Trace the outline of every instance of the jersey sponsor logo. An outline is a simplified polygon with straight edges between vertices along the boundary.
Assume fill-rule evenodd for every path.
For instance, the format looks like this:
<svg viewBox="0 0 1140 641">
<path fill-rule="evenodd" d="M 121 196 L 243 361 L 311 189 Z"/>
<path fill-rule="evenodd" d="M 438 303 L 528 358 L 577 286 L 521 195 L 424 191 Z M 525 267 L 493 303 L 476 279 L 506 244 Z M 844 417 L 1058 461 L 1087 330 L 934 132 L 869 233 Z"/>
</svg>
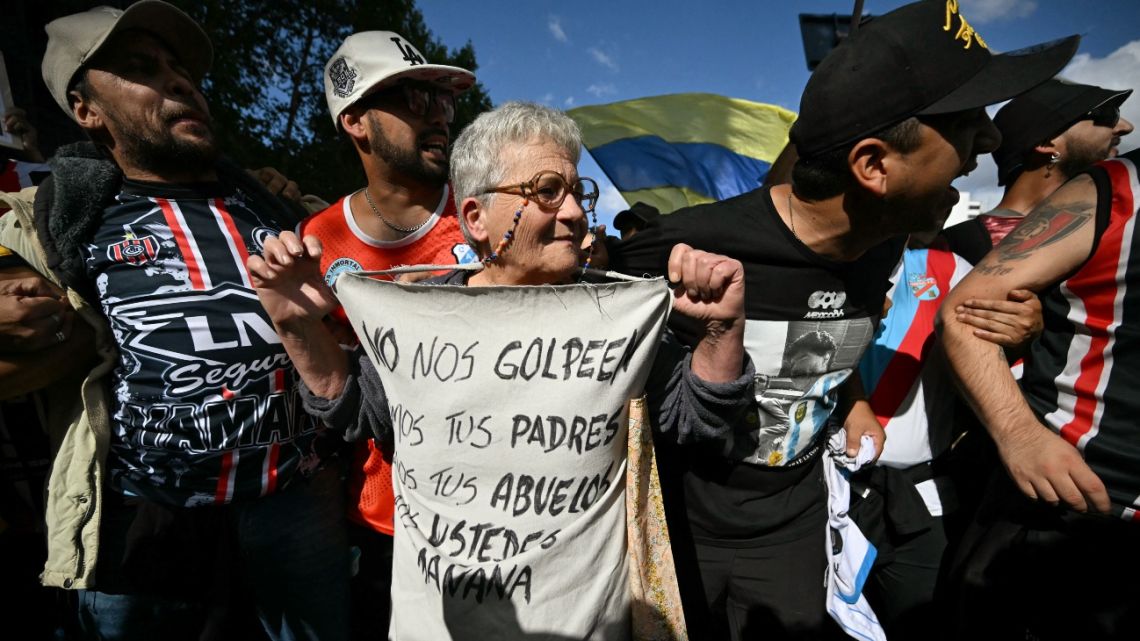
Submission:
<svg viewBox="0 0 1140 641">
<path fill-rule="evenodd" d="M 805 314 L 803 318 L 812 319 L 819 319 L 842 318 L 845 314 L 842 308 L 846 300 L 846 292 L 820 291 L 814 291 L 808 299 L 808 307 L 813 310 Z"/>
<path fill-rule="evenodd" d="M 836 310 L 820 311 L 812 311 L 805 314 L 803 318 L 808 319 L 835 319 L 844 317 L 845 313 L 843 309 L 834 309 Z"/>
<path fill-rule="evenodd" d="M 128 235 L 124 240 L 108 246 L 107 251 L 108 258 L 114 262 L 135 265 L 143 265 L 154 260 L 157 256 L 159 243 L 156 238 L 150 235 L 139 238 L 133 235 Z"/>
<path fill-rule="evenodd" d="M 336 60 L 330 65 L 328 73 L 333 87 L 334 94 L 343 98 L 348 97 L 351 93 L 355 84 L 355 80 L 357 76 L 357 71 L 349 66 L 345 58 L 342 56 Z"/>
<path fill-rule="evenodd" d="M 179 398 L 196 393 L 222 389 L 239 390 L 252 380 L 259 380 L 288 365 L 287 355 L 279 348 L 281 340 L 265 315 L 256 311 L 235 311 L 203 314 L 203 309 L 248 310 L 258 301 L 255 293 L 236 286 L 222 286 L 211 291 L 113 304 L 107 312 L 118 332 L 122 330 L 127 338 L 121 348 L 137 357 L 149 357 L 170 365 L 162 374 L 168 396 Z"/>
<path fill-rule="evenodd" d="M 809 297 L 808 306 L 813 309 L 838 309 L 842 307 L 846 300 L 846 292 L 816 291 Z"/>
<path fill-rule="evenodd" d="M 453 246 L 451 252 L 456 260 L 456 264 L 465 264 L 478 262 L 479 259 L 476 253 L 470 246 L 465 243 L 460 243 Z"/>
<path fill-rule="evenodd" d="M 326 271 L 325 276 L 326 282 L 330 287 L 334 285 L 339 274 L 346 272 L 354 272 L 363 271 L 362 265 L 358 262 L 348 257 L 341 257 L 331 263 Z"/>
<path fill-rule="evenodd" d="M 251 235 L 251 237 L 258 251 L 263 251 L 265 242 L 270 238 L 275 238 L 279 236 L 279 231 L 269 227 L 262 226 L 254 229 Z"/>
<path fill-rule="evenodd" d="M 935 278 L 924 275 L 913 275 L 908 278 L 908 284 L 914 297 L 920 300 L 937 300 L 940 296 L 940 292 Z"/>
</svg>

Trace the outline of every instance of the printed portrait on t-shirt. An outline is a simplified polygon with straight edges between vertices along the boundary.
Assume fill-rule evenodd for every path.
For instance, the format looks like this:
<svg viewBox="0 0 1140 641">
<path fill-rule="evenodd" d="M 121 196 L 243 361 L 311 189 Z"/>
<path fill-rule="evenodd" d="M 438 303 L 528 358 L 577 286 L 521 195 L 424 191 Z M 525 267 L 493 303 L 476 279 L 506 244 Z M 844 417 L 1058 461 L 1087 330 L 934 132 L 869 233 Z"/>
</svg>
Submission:
<svg viewBox="0 0 1140 641">
<path fill-rule="evenodd" d="M 780 466 L 792 463 L 807 453 L 825 427 L 836 402 L 837 389 L 848 377 L 858 362 L 873 331 L 872 321 L 866 317 L 846 320 L 797 321 L 747 321 L 745 343 L 756 367 L 754 390 L 757 404 L 756 412 L 747 419 L 751 429 L 728 436 L 723 451 L 730 459 L 762 465 Z"/>
</svg>

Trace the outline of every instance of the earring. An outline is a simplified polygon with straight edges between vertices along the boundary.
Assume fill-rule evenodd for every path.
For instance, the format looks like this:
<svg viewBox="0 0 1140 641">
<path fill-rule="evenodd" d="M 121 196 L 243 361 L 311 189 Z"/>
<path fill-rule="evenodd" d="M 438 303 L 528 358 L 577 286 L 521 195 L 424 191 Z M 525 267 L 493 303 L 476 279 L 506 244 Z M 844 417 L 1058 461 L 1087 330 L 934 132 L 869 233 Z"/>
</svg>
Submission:
<svg viewBox="0 0 1140 641">
<path fill-rule="evenodd" d="M 514 214 L 513 222 L 511 227 L 504 235 L 490 255 L 484 258 L 482 262 L 486 265 L 497 259 L 503 253 L 507 250 L 512 240 L 524 210 L 530 200 L 524 199 Z"/>
<path fill-rule="evenodd" d="M 589 269 L 592 261 L 592 258 L 597 240 L 596 230 L 598 225 L 596 211 L 591 211 L 592 219 L 592 225 L 588 228 L 591 235 L 591 241 L 585 262 L 582 268 L 583 270 L 583 278 L 585 275 L 584 271 Z"/>
<path fill-rule="evenodd" d="M 1059 161 L 1060 157 L 1060 153 L 1055 151 L 1051 153 L 1050 158 L 1050 164 L 1055 164 Z"/>
</svg>

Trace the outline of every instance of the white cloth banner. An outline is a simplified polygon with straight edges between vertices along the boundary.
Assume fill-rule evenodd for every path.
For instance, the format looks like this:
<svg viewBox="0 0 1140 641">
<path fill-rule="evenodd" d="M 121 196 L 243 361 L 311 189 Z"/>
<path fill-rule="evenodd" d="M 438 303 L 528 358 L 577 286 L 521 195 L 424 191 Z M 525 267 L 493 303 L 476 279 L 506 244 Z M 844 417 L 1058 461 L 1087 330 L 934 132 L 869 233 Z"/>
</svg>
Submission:
<svg viewBox="0 0 1140 641">
<path fill-rule="evenodd" d="M 398 284 L 346 273 L 337 280 L 337 294 L 384 384 L 394 425 L 393 483 L 396 503 L 391 638 L 399 640 L 484 639 L 628 639 L 630 622 L 625 514 L 626 400 L 642 393 L 671 305 L 671 296 L 663 280 L 587 285 L 488 288 Z"/>
</svg>

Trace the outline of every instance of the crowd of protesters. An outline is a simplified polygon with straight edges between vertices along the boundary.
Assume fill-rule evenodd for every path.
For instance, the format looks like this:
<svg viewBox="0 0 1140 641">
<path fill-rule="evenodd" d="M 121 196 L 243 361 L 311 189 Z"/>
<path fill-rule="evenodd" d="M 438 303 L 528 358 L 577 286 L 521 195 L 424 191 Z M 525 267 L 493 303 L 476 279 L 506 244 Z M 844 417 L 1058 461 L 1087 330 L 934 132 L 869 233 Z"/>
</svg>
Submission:
<svg viewBox="0 0 1140 641">
<path fill-rule="evenodd" d="M 476 83 L 470 70 L 430 62 L 398 32 L 364 30 L 347 37 L 321 70 L 330 118 L 358 155 L 367 183 L 329 205 L 269 167 L 253 171 L 235 165 L 218 145 L 201 84 L 216 57 L 207 33 L 185 13 L 159 0 L 142 0 L 123 11 L 102 6 L 49 22 L 42 80 L 86 138 L 43 157 L 36 145 L 35 114 L 5 113 L 2 130 L 22 137 L 0 186 L 0 582 L 8 588 L 3 627 L 30 639 L 840 639 L 1131 639 L 1140 590 L 1127 576 L 1140 539 L 1139 369 L 1126 355 L 1140 338 L 1136 217 L 1140 212 L 1137 153 L 1117 155 L 1132 127 L 1119 110 L 1132 91 L 1075 84 L 1057 76 L 1080 46 L 1077 35 L 1006 54 L 994 54 L 952 0 L 920 0 L 862 24 L 818 66 L 805 88 L 783 160 L 760 188 L 734 198 L 666 213 L 639 202 L 615 217 L 618 239 L 591 221 L 598 185 L 577 173 L 582 135 L 573 119 L 547 106 L 509 101 L 454 133 L 455 98 Z M 670 328 L 653 347 L 643 393 L 659 471 L 670 559 L 651 583 L 679 597 L 666 626 L 646 627 L 631 586 L 625 496 L 632 441 L 610 437 L 587 457 L 571 449 L 547 459 L 552 475 L 586 475 L 605 460 L 602 497 L 562 515 L 555 529 L 510 551 L 557 577 L 542 589 L 436 575 L 399 538 L 436 539 L 436 523 L 480 537 L 479 513 L 460 503 L 440 508 L 433 523 L 409 516 L 398 423 L 384 384 L 333 289 L 339 275 L 408 265 L 436 267 L 394 278 L 479 291 L 555 285 L 599 286 L 602 271 L 665 278 L 673 290 Z M 959 196 L 951 183 L 992 152 L 1005 193 L 997 209 L 946 230 L 942 225 Z M 460 475 L 504 465 L 495 459 L 447 462 Z M 1009 100 L 991 121 L 985 107 Z"/>
</svg>

